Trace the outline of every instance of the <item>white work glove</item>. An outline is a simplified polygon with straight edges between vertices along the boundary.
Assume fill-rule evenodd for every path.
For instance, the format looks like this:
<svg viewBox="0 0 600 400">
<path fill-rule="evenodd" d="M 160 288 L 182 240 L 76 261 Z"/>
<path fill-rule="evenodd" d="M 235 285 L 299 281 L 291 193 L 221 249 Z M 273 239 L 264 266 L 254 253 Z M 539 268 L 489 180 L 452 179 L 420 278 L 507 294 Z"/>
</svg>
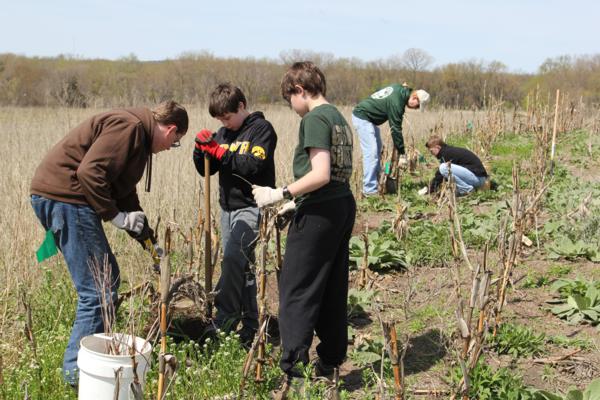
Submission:
<svg viewBox="0 0 600 400">
<path fill-rule="evenodd" d="M 116 217 L 111 220 L 111 223 L 118 228 L 126 230 L 134 233 L 138 235 L 141 233 L 144 226 L 145 216 L 142 211 L 134 211 L 132 212 L 119 212 Z"/>
<path fill-rule="evenodd" d="M 258 207 L 263 207 L 277 202 L 283 200 L 283 188 L 278 188 L 274 189 L 266 186 L 262 186 L 252 185 L 252 193 L 256 202 Z"/>
<path fill-rule="evenodd" d="M 422 196 L 427 194 L 429 189 L 428 188 L 426 185 L 425 187 L 424 187 L 418 191 L 418 194 Z"/>
<path fill-rule="evenodd" d="M 285 216 L 287 213 L 295 211 L 296 203 L 292 200 L 285 203 L 278 209 L 277 214 L 279 216 Z"/>
</svg>

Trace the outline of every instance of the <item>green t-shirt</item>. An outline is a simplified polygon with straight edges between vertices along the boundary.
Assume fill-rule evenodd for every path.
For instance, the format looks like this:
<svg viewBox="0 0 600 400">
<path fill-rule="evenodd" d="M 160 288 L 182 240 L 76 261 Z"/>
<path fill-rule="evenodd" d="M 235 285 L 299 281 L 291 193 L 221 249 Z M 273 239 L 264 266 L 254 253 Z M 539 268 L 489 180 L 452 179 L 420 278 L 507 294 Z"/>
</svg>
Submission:
<svg viewBox="0 0 600 400">
<path fill-rule="evenodd" d="M 305 205 L 341 197 L 351 194 L 349 183 L 352 172 L 352 153 L 353 139 L 352 132 L 342 114 L 332 104 L 321 104 L 302 117 L 299 132 L 299 141 L 294 153 L 293 166 L 294 179 L 298 180 L 312 170 L 309 154 L 309 148 L 317 148 L 329 150 L 331 158 L 331 178 L 328 184 L 312 192 L 299 196 L 295 200 L 298 208 Z"/>
</svg>

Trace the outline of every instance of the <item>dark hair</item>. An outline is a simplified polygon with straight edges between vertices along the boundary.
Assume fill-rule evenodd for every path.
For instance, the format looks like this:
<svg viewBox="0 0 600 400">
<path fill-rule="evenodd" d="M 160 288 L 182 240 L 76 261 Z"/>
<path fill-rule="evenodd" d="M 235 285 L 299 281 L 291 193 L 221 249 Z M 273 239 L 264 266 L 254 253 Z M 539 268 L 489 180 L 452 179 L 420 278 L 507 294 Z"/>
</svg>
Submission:
<svg viewBox="0 0 600 400">
<path fill-rule="evenodd" d="M 164 125 L 169 125 L 173 124 L 177 127 L 176 134 L 184 134 L 187 132 L 189 123 L 188 116 L 186 109 L 175 101 L 170 100 L 161 103 L 151 110 L 155 121 Z"/>
<path fill-rule="evenodd" d="M 209 111 L 210 114 L 213 118 L 222 116 L 228 113 L 235 113 L 238 111 L 240 102 L 247 106 L 247 101 L 245 95 L 239 87 L 227 82 L 219 84 L 212 92 L 210 96 Z"/>
<path fill-rule="evenodd" d="M 441 147 L 446 144 L 445 143 L 443 139 L 441 137 L 436 135 L 431 135 L 433 136 L 430 136 L 426 143 L 426 148 L 430 148 L 437 145 Z"/>
<path fill-rule="evenodd" d="M 291 95 L 297 93 L 296 85 L 301 87 L 313 96 L 320 95 L 326 96 L 326 80 L 322 71 L 311 61 L 301 61 L 293 64 L 283 76 L 281 84 L 281 93 L 283 98 L 289 102 Z"/>
</svg>

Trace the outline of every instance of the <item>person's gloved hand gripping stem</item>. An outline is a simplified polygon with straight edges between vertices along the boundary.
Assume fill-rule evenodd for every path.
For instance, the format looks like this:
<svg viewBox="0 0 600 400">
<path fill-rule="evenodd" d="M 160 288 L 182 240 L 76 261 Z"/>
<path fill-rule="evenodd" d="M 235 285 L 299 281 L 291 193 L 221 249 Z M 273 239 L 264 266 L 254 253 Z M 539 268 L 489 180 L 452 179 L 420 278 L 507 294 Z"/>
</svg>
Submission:
<svg viewBox="0 0 600 400">
<path fill-rule="evenodd" d="M 271 205 L 281 201 L 285 199 L 290 200 L 294 197 L 317 190 L 330 182 L 330 154 L 329 150 L 317 148 L 309 148 L 309 154 L 312 170 L 295 182 L 287 186 L 275 188 L 253 185 L 253 195 L 258 207 L 263 207 Z M 289 192 L 289 196 L 285 198 L 285 192 Z"/>
</svg>

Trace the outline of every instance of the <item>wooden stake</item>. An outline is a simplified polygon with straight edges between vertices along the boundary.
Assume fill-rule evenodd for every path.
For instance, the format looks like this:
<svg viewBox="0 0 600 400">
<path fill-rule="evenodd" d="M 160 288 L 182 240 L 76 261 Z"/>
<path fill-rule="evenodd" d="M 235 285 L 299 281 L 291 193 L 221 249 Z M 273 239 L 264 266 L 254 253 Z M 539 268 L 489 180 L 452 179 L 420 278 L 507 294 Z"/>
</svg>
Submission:
<svg viewBox="0 0 600 400">
<path fill-rule="evenodd" d="M 212 317 L 212 302 L 210 294 L 212 291 L 212 277 L 213 273 L 212 268 L 211 245 L 211 217 L 210 194 L 210 156 L 205 153 L 204 158 L 204 203 L 205 207 L 204 230 L 205 241 L 204 256 L 205 278 L 205 287 L 204 287 L 206 295 L 206 312 L 209 319 Z"/>
<path fill-rule="evenodd" d="M 161 301 L 160 312 L 161 348 L 159 358 L 159 374 L 157 399 L 161 400 L 164 394 L 165 380 L 165 370 L 166 364 L 164 358 L 166 351 L 167 341 L 166 343 L 167 329 L 167 316 L 169 295 L 170 283 L 170 263 L 171 231 L 169 227 L 167 227 L 164 242 L 165 254 L 162 260 L 160 271 L 161 271 L 160 284 Z"/>
<path fill-rule="evenodd" d="M 392 353 L 389 357 L 393 357 L 392 362 L 394 376 L 395 388 L 395 400 L 401 400 L 404 398 L 403 393 L 402 377 L 400 371 L 400 367 L 399 362 L 400 358 L 397 343 L 397 336 L 395 324 L 393 322 L 389 324 L 389 329 Z"/>
</svg>

